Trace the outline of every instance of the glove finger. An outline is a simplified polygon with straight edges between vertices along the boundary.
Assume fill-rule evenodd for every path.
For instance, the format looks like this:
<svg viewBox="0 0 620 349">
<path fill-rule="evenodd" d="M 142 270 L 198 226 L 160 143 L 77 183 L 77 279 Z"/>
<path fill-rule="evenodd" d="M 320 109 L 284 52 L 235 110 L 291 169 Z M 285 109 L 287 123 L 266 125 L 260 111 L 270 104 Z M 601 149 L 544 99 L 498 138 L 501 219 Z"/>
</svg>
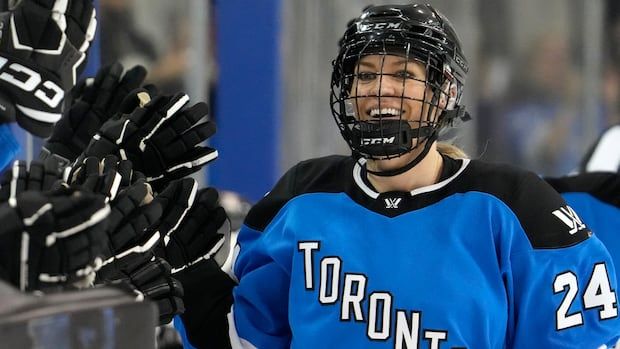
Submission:
<svg viewBox="0 0 620 349">
<path fill-rule="evenodd" d="M 152 99 L 158 95 L 153 94 L 143 87 L 139 87 L 129 92 L 122 100 L 118 108 L 118 113 L 127 114 L 131 113 L 138 107 L 142 107 L 146 105 Z"/>
<path fill-rule="evenodd" d="M 111 171 L 117 171 L 118 169 L 120 159 L 115 155 L 111 154 L 109 154 L 105 156 L 101 162 L 102 164 L 102 173 L 105 174 Z"/>
<path fill-rule="evenodd" d="M 139 207 L 136 211 L 124 224 L 118 231 L 114 233 L 113 240 L 115 250 L 113 252 L 116 254 L 129 249 L 135 246 L 142 246 L 145 248 L 149 248 L 150 244 L 158 242 L 156 241 L 152 242 L 151 240 L 156 232 L 147 229 L 155 223 L 162 213 L 162 206 L 155 202 L 152 203 Z"/>
<path fill-rule="evenodd" d="M 183 179 L 171 182 L 163 192 L 155 197 L 154 201 L 159 202 L 163 208 L 162 216 L 157 228 L 164 238 L 164 243 L 166 243 L 166 237 L 174 231 L 180 224 L 194 202 L 197 189 L 197 182 L 192 178 L 183 178 Z"/>
<path fill-rule="evenodd" d="M 117 87 L 108 109 L 110 115 L 114 115 L 120 110 L 122 103 L 127 96 L 134 90 L 140 87 L 146 77 L 147 72 L 145 68 L 141 65 L 137 65 L 131 69 L 126 72 Z"/>
<path fill-rule="evenodd" d="M 168 164 L 167 172 L 166 176 L 170 178 L 180 178 L 182 173 L 183 176 L 198 171 L 204 166 L 218 157 L 218 151 L 212 148 L 203 146 L 195 146 L 181 155 L 176 157 L 174 162 Z"/>
<path fill-rule="evenodd" d="M 179 297 L 174 297 L 156 301 L 159 313 L 159 326 L 164 325 L 169 323 L 176 315 L 184 313 L 185 310 L 183 300 Z"/>
<path fill-rule="evenodd" d="M 175 159 L 179 154 L 183 154 L 190 150 L 190 151 L 196 146 L 207 140 L 212 135 L 216 132 L 213 123 L 207 122 L 198 125 L 183 134 L 171 143 L 166 145 L 165 147 L 161 147 L 161 152 L 165 159 Z"/>
<path fill-rule="evenodd" d="M 110 224 L 109 228 L 111 232 L 118 229 L 125 218 L 130 216 L 132 212 L 138 208 L 143 202 L 149 193 L 148 186 L 145 182 L 138 182 L 123 190 L 111 203 L 111 209 L 112 211 L 109 218 Z"/>
<path fill-rule="evenodd" d="M 125 188 L 129 186 L 133 183 L 134 172 L 132 162 L 129 160 L 120 160 L 117 166 L 117 170 L 121 177 L 121 183 L 120 185 L 121 189 Z"/>
<path fill-rule="evenodd" d="M 110 90 L 116 85 L 122 73 L 123 69 L 122 65 L 116 61 L 114 64 L 103 67 L 97 73 L 91 84 L 84 88 L 83 94 L 80 98 L 88 104 L 91 105 L 100 98 L 99 93 L 103 90 Z"/>
<path fill-rule="evenodd" d="M 79 174 L 77 181 L 75 184 L 79 184 L 82 188 L 91 192 L 95 193 L 99 192 L 100 188 L 98 188 L 99 180 L 101 173 L 101 164 L 98 158 L 94 157 L 87 157 L 83 162 L 82 168 Z"/>
<path fill-rule="evenodd" d="M 148 101 L 144 106 L 140 106 L 144 100 L 140 100 L 140 93 L 145 92 L 140 90 L 134 90 L 129 100 L 128 105 L 134 105 L 136 108 L 128 118 L 148 133 L 150 133 L 160 121 L 163 117 L 162 113 L 159 113 L 159 110 L 164 108 L 170 100 L 170 96 L 156 96 Z M 152 98 L 149 95 L 148 98 Z"/>
<path fill-rule="evenodd" d="M 149 282 L 160 278 L 166 275 L 170 275 L 171 269 L 170 265 L 163 259 L 155 257 L 154 259 L 147 262 L 143 264 L 131 271 L 131 279 L 133 284 L 137 286 L 145 285 Z"/>
<path fill-rule="evenodd" d="M 11 169 L 4 174 L 2 184 L 0 188 L 0 199 L 4 202 L 11 200 L 15 200 L 18 194 L 19 194 L 26 190 L 27 166 L 26 161 L 16 160 L 11 167 Z"/>
<path fill-rule="evenodd" d="M 184 106 L 189 103 L 189 96 L 184 93 L 178 93 L 173 96 L 157 97 L 145 106 L 153 116 L 148 119 L 144 124 L 145 130 L 149 130 L 146 139 L 150 137 L 162 127 L 164 123 L 176 117 Z"/>
<path fill-rule="evenodd" d="M 112 102 L 122 74 L 123 67 L 120 63 L 116 62 L 110 68 L 107 74 L 102 79 L 99 84 L 96 84 L 96 94 L 92 103 L 94 109 L 101 112 L 97 113 L 100 118 L 100 122 L 103 123 L 107 120 L 106 116 L 114 114 L 108 109 L 113 102 Z"/>
<path fill-rule="evenodd" d="M 202 209 L 204 208 L 209 211 L 219 207 L 220 206 L 219 201 L 219 194 L 217 190 L 212 187 L 207 187 L 209 188 L 204 188 L 199 191 L 198 196 L 196 203 L 197 209 Z"/>
<path fill-rule="evenodd" d="M 175 118 L 170 121 L 171 128 L 176 131 L 177 134 L 182 134 L 188 130 L 196 124 L 202 119 L 208 115 L 208 108 L 207 104 L 203 102 L 200 102 L 186 109 L 182 112 Z"/>
<path fill-rule="evenodd" d="M 85 229 L 98 223 L 106 218 L 110 212 L 110 207 L 104 203 L 104 199 L 99 196 L 83 192 L 76 192 L 69 197 L 63 196 L 51 198 L 52 210 L 47 211 L 52 218 L 54 233 L 58 238 L 62 238 L 72 235 L 81 229 Z M 55 238 L 48 238 L 48 244 L 52 244 Z M 47 214 L 41 216 L 45 218 Z"/>
</svg>

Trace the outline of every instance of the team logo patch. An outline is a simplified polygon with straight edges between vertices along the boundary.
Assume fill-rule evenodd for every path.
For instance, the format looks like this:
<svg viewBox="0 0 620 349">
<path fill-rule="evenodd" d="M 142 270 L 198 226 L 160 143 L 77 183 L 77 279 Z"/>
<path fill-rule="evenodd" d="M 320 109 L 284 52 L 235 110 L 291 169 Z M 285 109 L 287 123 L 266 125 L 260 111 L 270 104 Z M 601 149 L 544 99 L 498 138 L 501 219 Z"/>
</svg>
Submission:
<svg viewBox="0 0 620 349">
<path fill-rule="evenodd" d="M 384 199 L 386 206 L 387 209 L 398 209 L 398 207 L 402 199 L 403 198 L 388 198 Z"/>
<path fill-rule="evenodd" d="M 585 229 L 585 225 L 578 216 L 576 212 L 569 206 L 564 206 L 551 213 L 559 219 L 570 228 L 569 233 L 572 235 L 581 230 Z"/>
</svg>

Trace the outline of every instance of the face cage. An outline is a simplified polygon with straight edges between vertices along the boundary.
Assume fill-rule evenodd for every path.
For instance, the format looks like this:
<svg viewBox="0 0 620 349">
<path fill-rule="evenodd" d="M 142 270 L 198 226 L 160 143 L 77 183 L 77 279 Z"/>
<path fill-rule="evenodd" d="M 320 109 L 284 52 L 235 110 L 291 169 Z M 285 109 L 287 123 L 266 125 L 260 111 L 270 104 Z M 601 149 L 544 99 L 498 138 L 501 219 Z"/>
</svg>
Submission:
<svg viewBox="0 0 620 349">
<path fill-rule="evenodd" d="M 334 64 L 335 78 L 332 82 L 330 101 L 333 116 L 344 138 L 354 153 L 368 159 L 390 159 L 399 157 L 425 144 L 427 140 L 433 141 L 442 125 L 441 110 L 437 111 L 442 93 L 448 101 L 447 88 L 443 85 L 446 78 L 444 69 L 439 65 L 439 59 L 429 53 L 414 50 L 409 43 L 396 45 L 392 42 L 374 40 L 370 40 L 360 49 L 356 49 L 355 45 L 349 47 Z M 375 94 L 358 94 L 360 82 L 357 64 L 364 56 L 381 55 L 381 70 L 375 73 L 379 80 Z M 401 56 L 408 62 L 419 62 L 425 66 L 426 79 L 403 78 L 393 74 L 384 73 L 385 55 Z M 360 120 L 358 116 L 365 112 L 360 110 L 358 101 L 363 98 L 376 98 L 379 110 L 391 100 L 398 98 L 401 113 L 397 119 L 391 117 L 387 121 L 382 114 L 369 120 Z M 381 96 L 384 77 L 402 80 L 401 92 L 400 96 Z M 424 84 L 425 91 L 422 99 L 407 96 L 405 86 L 408 79 L 419 81 Z M 418 117 L 409 116 L 408 120 L 403 119 L 402 111 L 406 100 L 420 103 L 420 111 Z M 430 90 L 432 94 L 429 101 L 425 93 Z M 379 129 L 379 133 L 367 131 Z M 403 70 L 409 69 L 406 62 Z M 390 138 L 396 134 L 394 141 Z M 373 144 L 368 144 L 370 139 Z"/>
</svg>

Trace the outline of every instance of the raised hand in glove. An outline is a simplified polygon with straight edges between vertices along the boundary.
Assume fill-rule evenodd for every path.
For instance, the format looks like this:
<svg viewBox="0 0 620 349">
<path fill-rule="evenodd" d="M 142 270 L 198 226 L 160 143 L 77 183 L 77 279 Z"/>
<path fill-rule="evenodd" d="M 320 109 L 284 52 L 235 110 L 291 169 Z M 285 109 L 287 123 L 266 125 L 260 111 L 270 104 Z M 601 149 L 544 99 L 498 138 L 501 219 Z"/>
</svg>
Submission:
<svg viewBox="0 0 620 349">
<path fill-rule="evenodd" d="M 34 161 L 30 162 L 29 167 L 26 161 L 18 160 L 13 162 L 12 167 L 5 172 L 0 183 L 0 202 L 14 201 L 18 195 L 25 191 L 47 191 L 60 181 L 62 181 L 62 176 L 59 170 L 53 161 L 43 161 L 45 162 Z"/>
<path fill-rule="evenodd" d="M 149 183 L 154 184 L 159 188 L 164 186 L 170 180 L 183 177 L 198 170 L 207 163 L 217 158 L 217 150 L 199 145 L 215 133 L 215 125 L 209 121 L 202 121 L 207 114 L 207 105 L 201 102 L 185 109 L 190 100 L 186 94 L 178 94 L 174 96 L 158 96 L 142 107 L 138 107 L 131 113 L 107 121 L 93 138 L 82 156 L 91 156 L 102 157 L 108 154 L 116 154 L 122 158 L 131 160 L 135 169 L 145 174 Z"/>
<path fill-rule="evenodd" d="M 179 216 L 176 221 L 171 221 L 159 224 L 174 227 L 157 247 L 154 253 L 168 261 L 171 265 L 173 274 L 204 260 L 207 260 L 215 255 L 222 247 L 225 241 L 225 225 L 227 218 L 225 211 L 219 204 L 217 191 L 211 187 L 199 190 L 197 196 L 190 208 L 183 216 Z"/>
<path fill-rule="evenodd" d="M 141 298 L 145 298 L 153 302 L 157 305 L 159 312 L 159 325 L 163 325 L 170 322 L 173 317 L 184 312 L 184 304 L 182 299 L 184 292 L 181 283 L 172 277 L 170 271 L 170 265 L 164 260 L 160 258 L 155 258 L 151 260 L 145 260 L 124 274 L 122 278 L 110 281 L 107 283 L 114 285 L 121 283 L 126 286 Z"/>
<path fill-rule="evenodd" d="M 73 102 L 69 108 L 63 113 L 62 117 L 54 127 L 51 135 L 43 146 L 40 156 L 41 158 L 54 157 L 65 166 L 72 162 L 85 150 L 92 138 L 104 123 L 120 110 L 122 101 L 135 89 L 140 87 L 146 75 L 146 70 L 141 66 L 135 66 L 123 74 L 123 68 L 120 62 L 100 69 L 94 79 L 90 78 L 83 80 L 71 91 Z"/>
<path fill-rule="evenodd" d="M 0 44 L 0 108 L 0 119 L 7 121 L 15 120 L 26 130 L 40 137 L 48 137 L 53 126 L 61 117 L 65 94 L 75 85 L 77 77 L 85 65 L 86 52 L 94 36 L 96 27 L 95 11 L 91 0 L 22 0 L 9 11 L 0 13 L 0 25 L 3 29 Z"/>
<path fill-rule="evenodd" d="M 16 198 L 15 206 L 5 203 L 0 205 L 0 266 L 4 271 L 4 278 L 22 290 L 40 290 L 54 286 L 63 286 L 92 276 L 100 261 L 99 257 L 102 251 L 105 240 L 106 218 L 110 212 L 110 208 L 101 197 L 87 193 L 65 189 L 47 193 L 31 191 L 23 193 Z"/>
<path fill-rule="evenodd" d="M 149 229 L 161 217 L 162 209 L 159 203 L 152 201 L 152 192 L 149 185 L 142 179 L 121 192 L 111 203 L 111 213 L 108 220 L 107 237 L 107 242 L 104 261 L 101 268 L 97 273 L 97 279 L 101 282 L 117 279 L 128 273 L 146 260 L 150 260 L 154 256 L 153 249 L 160 240 L 159 232 Z"/>
</svg>

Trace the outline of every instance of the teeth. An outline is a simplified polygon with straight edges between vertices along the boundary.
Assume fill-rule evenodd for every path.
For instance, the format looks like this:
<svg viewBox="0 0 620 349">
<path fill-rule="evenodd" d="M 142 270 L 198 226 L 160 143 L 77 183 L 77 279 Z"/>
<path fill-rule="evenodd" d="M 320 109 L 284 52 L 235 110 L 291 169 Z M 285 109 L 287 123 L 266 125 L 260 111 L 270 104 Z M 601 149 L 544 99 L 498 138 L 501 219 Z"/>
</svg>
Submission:
<svg viewBox="0 0 620 349">
<path fill-rule="evenodd" d="M 401 114 L 401 110 L 394 108 L 380 108 L 382 109 L 376 108 L 374 108 L 370 110 L 370 116 L 373 117 L 379 115 L 385 115 L 400 116 Z"/>
</svg>

